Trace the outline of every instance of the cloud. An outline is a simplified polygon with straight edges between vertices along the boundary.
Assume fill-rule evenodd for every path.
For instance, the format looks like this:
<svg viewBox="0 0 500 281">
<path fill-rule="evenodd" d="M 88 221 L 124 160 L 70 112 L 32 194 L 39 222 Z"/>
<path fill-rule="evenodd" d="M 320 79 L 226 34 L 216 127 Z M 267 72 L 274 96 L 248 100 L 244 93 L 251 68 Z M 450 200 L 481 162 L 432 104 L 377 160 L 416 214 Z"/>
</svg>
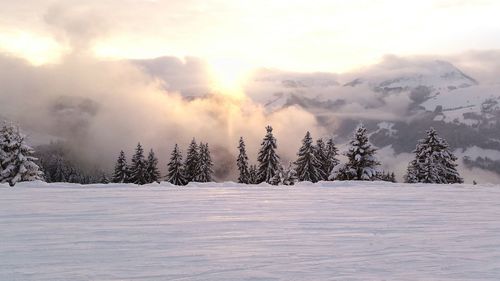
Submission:
<svg viewBox="0 0 500 281">
<path fill-rule="evenodd" d="M 186 99 L 178 92 L 166 91 L 163 82 L 145 72 L 138 64 L 125 61 L 99 61 L 87 56 L 69 56 L 60 64 L 34 67 L 21 60 L 0 56 L 0 112 L 6 117 L 17 121 L 27 130 L 35 135 L 47 133 L 55 139 L 63 139 L 69 142 L 76 154 L 88 162 L 110 169 L 115 158 L 120 149 L 124 149 L 130 153 L 140 140 L 147 148 L 151 147 L 160 154 L 162 168 L 165 166 L 174 143 L 179 143 L 185 148 L 193 136 L 199 141 L 208 142 L 220 155 L 233 156 L 230 160 L 219 159 L 221 164 L 233 161 L 235 156 L 238 137 L 243 136 L 247 141 L 250 154 L 255 161 L 256 152 L 265 132 L 264 127 L 268 124 L 273 125 L 280 145 L 279 151 L 288 159 L 294 154 L 302 136 L 308 129 L 316 133 L 321 131 L 313 115 L 299 108 L 294 107 L 268 114 L 261 106 L 245 98 L 241 99 L 219 94 L 209 94 L 202 98 Z M 219 179 L 234 176 L 234 164 L 230 170 L 219 169 Z"/>
<path fill-rule="evenodd" d="M 106 34 L 110 25 L 107 21 L 106 16 L 101 14 L 101 12 L 89 5 L 70 4 L 65 2 L 59 2 L 50 6 L 49 6 L 43 17 L 45 23 L 51 27 L 53 32 L 60 41 L 68 42 L 72 49 L 73 53 L 85 51 L 86 52 L 90 51 L 93 43 L 98 39 Z"/>
</svg>

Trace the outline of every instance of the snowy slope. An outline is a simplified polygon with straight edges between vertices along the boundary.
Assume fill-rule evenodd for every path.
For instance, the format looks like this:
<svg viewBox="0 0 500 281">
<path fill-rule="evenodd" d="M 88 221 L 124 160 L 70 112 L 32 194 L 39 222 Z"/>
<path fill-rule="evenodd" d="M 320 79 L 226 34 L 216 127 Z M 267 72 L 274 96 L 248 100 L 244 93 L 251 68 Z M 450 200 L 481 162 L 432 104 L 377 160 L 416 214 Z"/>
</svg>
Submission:
<svg viewBox="0 0 500 281">
<path fill-rule="evenodd" d="M 14 188 L 0 187 L 0 280 L 309 280 L 500 280 L 500 188 L 496 186 L 432 186 L 377 183 L 335 182 L 312 185 L 306 184 L 292 188 L 261 186 L 244 186 L 233 184 L 205 184 L 181 188 L 168 185 L 140 187 L 129 185 L 99 185 L 84 187 L 68 184 L 23 183 Z"/>
<path fill-rule="evenodd" d="M 419 87 L 424 87 L 429 89 L 432 95 L 435 95 L 443 92 L 447 92 L 462 88 L 467 88 L 479 84 L 476 80 L 468 76 L 449 62 L 438 60 L 425 61 L 410 63 L 404 65 L 388 66 L 381 67 L 372 73 L 368 74 L 359 74 L 363 76 L 343 85 L 346 86 L 357 87 L 358 85 L 367 84 L 376 91 L 390 92 L 397 91 L 397 92 L 411 90 L 415 89 Z"/>
</svg>

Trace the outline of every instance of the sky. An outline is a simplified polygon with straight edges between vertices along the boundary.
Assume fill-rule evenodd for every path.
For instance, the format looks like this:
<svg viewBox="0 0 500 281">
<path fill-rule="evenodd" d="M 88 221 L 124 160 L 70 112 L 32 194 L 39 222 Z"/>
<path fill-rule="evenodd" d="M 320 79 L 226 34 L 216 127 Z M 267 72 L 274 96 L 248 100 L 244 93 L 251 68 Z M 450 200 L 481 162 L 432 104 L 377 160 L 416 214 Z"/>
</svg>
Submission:
<svg viewBox="0 0 500 281">
<path fill-rule="evenodd" d="M 500 26 L 497 13 L 500 9 L 500 1 L 490 0 L 426 0 L 414 1 L 392 0 L 354 0 L 350 1 L 330 0 L 301 1 L 293 0 L 264 0 L 244 1 L 222 0 L 113 0 L 63 1 L 45 0 L 13 1 L 1 0 L 0 21 L 0 50 L 26 58 L 35 64 L 55 63 L 67 53 L 81 47 L 99 57 L 110 58 L 149 58 L 167 55 L 182 58 L 189 56 L 202 58 L 224 75 L 243 72 L 254 67 L 267 67 L 293 71 L 315 71 L 344 72 L 377 62 L 384 54 L 409 55 L 442 54 L 459 53 L 464 51 L 500 48 Z"/>
</svg>

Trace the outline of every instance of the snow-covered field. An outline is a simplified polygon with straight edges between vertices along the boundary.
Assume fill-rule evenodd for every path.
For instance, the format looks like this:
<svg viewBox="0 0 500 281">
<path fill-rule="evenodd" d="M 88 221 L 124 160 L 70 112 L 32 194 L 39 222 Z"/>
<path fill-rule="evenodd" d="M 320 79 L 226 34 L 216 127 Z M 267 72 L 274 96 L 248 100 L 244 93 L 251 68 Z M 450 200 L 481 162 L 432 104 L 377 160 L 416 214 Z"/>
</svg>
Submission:
<svg viewBox="0 0 500 281">
<path fill-rule="evenodd" d="M 84 187 L 66 184 L 23 183 L 11 189 L 0 184 L 0 280 L 278 280 L 500 280 L 500 186 L 434 186 L 373 183 L 336 182 L 295 187 L 239 186 L 232 184 L 211 184 L 178 188 L 167 185 L 142 187 L 118 185 Z"/>
</svg>

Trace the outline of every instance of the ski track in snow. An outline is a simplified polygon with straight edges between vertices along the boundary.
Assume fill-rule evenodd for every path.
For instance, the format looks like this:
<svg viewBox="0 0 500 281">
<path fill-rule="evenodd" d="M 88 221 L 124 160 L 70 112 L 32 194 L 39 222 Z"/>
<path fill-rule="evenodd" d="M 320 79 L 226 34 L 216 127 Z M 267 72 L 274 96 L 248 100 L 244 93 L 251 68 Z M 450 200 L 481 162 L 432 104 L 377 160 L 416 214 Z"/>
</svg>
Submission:
<svg viewBox="0 0 500 281">
<path fill-rule="evenodd" d="M 84 187 L 67 184 L 22 183 L 14 188 L 0 186 L 0 280 L 253 280 L 500 280 L 500 186 L 445 185 L 441 186 L 379 183 L 334 182 L 294 187 L 244 186 L 233 184 L 208 184 L 190 187 L 117 185 Z"/>
</svg>

